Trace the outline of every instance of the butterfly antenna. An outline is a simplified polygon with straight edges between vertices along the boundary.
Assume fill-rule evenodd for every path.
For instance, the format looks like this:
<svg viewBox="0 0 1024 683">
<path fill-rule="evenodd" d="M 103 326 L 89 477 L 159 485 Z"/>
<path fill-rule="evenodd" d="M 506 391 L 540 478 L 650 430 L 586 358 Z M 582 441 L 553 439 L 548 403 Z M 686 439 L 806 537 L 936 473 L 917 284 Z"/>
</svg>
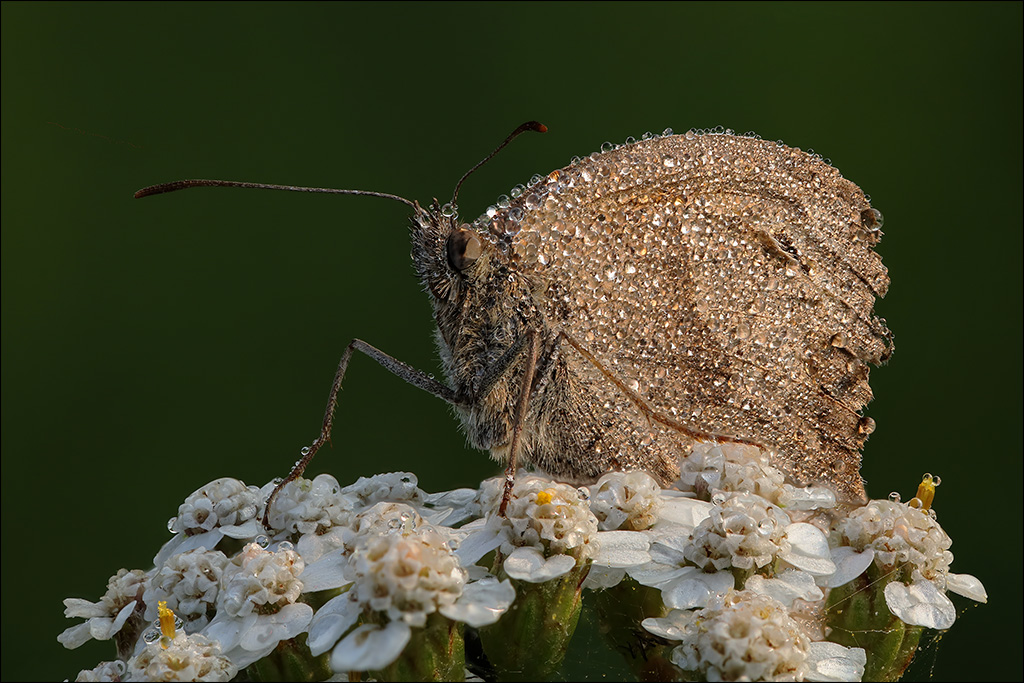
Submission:
<svg viewBox="0 0 1024 683">
<path fill-rule="evenodd" d="M 414 209 L 416 208 L 415 203 L 403 197 L 388 193 L 359 190 L 307 187 L 221 180 L 189 179 L 154 185 L 139 190 L 133 195 L 136 199 L 159 194 L 197 187 L 234 187 L 298 192 L 370 196 L 379 197 L 403 203 Z"/>
<path fill-rule="evenodd" d="M 453 193 L 451 204 L 454 208 L 456 204 L 459 191 L 464 181 L 473 173 L 492 158 L 513 140 L 523 133 L 530 131 L 542 133 L 547 132 L 548 128 L 544 125 L 536 121 L 530 121 L 520 125 L 492 152 L 463 175 L 457 184 Z"/>
</svg>

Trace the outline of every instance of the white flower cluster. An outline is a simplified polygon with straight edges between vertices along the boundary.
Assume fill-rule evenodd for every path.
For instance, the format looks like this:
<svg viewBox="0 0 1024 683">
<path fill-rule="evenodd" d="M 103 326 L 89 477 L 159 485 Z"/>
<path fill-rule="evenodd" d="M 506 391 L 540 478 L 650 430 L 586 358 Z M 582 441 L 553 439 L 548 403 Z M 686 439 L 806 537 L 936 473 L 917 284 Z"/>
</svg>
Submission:
<svg viewBox="0 0 1024 683">
<path fill-rule="evenodd" d="M 885 573 L 904 566 L 911 571 L 911 584 L 893 582 L 886 586 L 884 591 L 887 607 L 905 623 L 942 630 L 950 628 L 957 617 L 955 607 L 944 592 L 948 590 L 980 602 L 987 602 L 987 593 L 979 580 L 968 574 L 955 574 L 948 571 L 954 555 L 949 551 L 952 541 L 930 512 L 895 500 L 874 500 L 850 513 L 839 525 L 839 530 L 850 549 L 860 554 L 861 563 L 867 565 L 873 560 Z"/>
<path fill-rule="evenodd" d="M 950 573 L 950 540 L 929 512 L 892 501 L 876 501 L 846 514 L 835 507 L 835 495 L 824 487 L 796 488 L 787 484 L 761 451 L 749 446 L 701 444 L 682 460 L 677 488 L 664 490 L 644 472 L 608 473 L 587 489 L 520 472 L 503 516 L 499 514 L 505 478 L 486 480 L 480 487 L 427 495 L 409 472 L 379 475 L 343 488 L 329 475 L 293 481 L 282 489 L 269 513 L 270 530 L 259 525 L 273 483 L 258 489 L 231 478 L 217 479 L 188 497 L 168 526 L 177 535 L 161 549 L 150 572 L 120 570 L 99 602 L 66 599 L 66 616 L 86 619 L 58 637 L 67 648 L 77 647 L 91 638 L 117 641 L 119 659 L 80 674 L 80 680 L 227 680 L 274 653 L 282 642 L 306 642 L 311 657 L 325 656 L 335 674 L 384 670 L 401 658 L 416 634 L 444 624 L 480 628 L 496 624 L 513 605 L 517 592 L 570 575 L 591 590 L 613 589 L 627 577 L 659 595 L 668 613 L 642 622 L 648 631 L 672 643 L 671 661 L 709 680 L 859 680 L 865 672 L 866 652 L 825 641 L 824 614 L 827 593 L 858 579 L 873 563 L 884 570 L 902 569 L 911 583 L 890 582 L 883 591 L 890 610 L 908 624 L 947 629 L 955 616 L 946 589 L 984 601 L 984 589 L 974 577 Z M 494 575 L 478 563 L 495 556 Z"/>
</svg>

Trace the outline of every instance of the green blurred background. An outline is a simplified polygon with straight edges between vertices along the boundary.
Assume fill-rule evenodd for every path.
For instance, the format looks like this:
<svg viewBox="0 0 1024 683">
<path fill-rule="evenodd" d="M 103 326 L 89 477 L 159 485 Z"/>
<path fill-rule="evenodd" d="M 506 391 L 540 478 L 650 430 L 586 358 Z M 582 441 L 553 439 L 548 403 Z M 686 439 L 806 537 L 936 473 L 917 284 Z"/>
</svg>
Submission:
<svg viewBox="0 0 1024 683">
<path fill-rule="evenodd" d="M 207 481 L 228 474 L 259 485 L 284 472 L 316 433 L 334 366 L 347 341 L 357 336 L 422 369 L 436 371 L 429 307 L 410 271 L 405 206 L 373 199 L 204 189 L 133 202 L 135 188 L 189 176 L 383 190 L 422 200 L 449 196 L 457 178 L 523 120 L 541 119 L 551 132 L 522 138 L 468 182 L 460 198 L 464 216 L 474 216 L 510 187 L 633 134 L 721 125 L 820 152 L 870 194 L 887 219 L 881 251 L 893 277 L 890 295 L 877 306 L 896 334 L 896 356 L 872 375 L 878 429 L 866 448 L 864 474 L 874 498 L 898 489 L 908 499 L 925 470 L 943 476 L 936 503 L 941 523 L 954 539 L 954 570 L 978 575 L 989 590 L 988 606 L 957 600 L 961 614 L 953 630 L 918 656 L 912 678 L 1021 680 L 1022 284 L 1021 3 L 985 4 L 175 4 L 2 4 L 2 368 L 3 680 L 58 680 L 112 656 L 112 644 L 92 642 L 72 653 L 58 645 L 64 597 L 99 598 L 118 567 L 148 569 L 182 498 Z M 346 380 L 333 447 L 311 466 L 346 482 L 381 471 L 412 469 L 428 491 L 475 485 L 498 470 L 485 455 L 470 451 L 446 407 L 362 358 L 355 359 Z"/>
</svg>

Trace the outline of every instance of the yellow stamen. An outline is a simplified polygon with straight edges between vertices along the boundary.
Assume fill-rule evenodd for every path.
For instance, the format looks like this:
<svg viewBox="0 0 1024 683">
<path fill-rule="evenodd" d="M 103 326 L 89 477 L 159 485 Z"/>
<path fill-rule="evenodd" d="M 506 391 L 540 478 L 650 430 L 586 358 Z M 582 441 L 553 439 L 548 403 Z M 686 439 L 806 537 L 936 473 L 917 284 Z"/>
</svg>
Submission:
<svg viewBox="0 0 1024 683">
<path fill-rule="evenodd" d="M 162 635 L 166 638 L 173 640 L 176 631 L 175 624 L 175 615 L 173 611 L 167 608 L 166 601 L 158 601 L 158 613 L 161 631 Z M 164 650 L 168 645 L 164 644 Z"/>
<path fill-rule="evenodd" d="M 918 488 L 916 497 L 909 502 L 909 506 L 928 511 L 931 507 L 934 499 L 936 487 L 939 485 L 941 480 L 936 477 L 935 478 L 930 474 L 925 474 Z"/>
<path fill-rule="evenodd" d="M 553 498 L 553 495 L 550 490 L 543 490 L 538 492 L 536 497 L 536 501 L 538 505 L 545 505 L 551 502 Z"/>
</svg>

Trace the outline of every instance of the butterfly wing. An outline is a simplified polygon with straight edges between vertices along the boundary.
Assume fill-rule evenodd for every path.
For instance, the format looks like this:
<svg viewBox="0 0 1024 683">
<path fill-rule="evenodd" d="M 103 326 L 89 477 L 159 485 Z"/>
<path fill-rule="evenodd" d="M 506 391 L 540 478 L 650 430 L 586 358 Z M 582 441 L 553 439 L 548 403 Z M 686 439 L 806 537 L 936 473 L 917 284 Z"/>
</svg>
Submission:
<svg viewBox="0 0 1024 683">
<path fill-rule="evenodd" d="M 655 137 L 592 155 L 532 186 L 491 221 L 491 232 L 504 235 L 519 270 L 536 278 L 538 304 L 551 327 L 562 330 L 582 347 L 571 364 L 582 393 L 608 413 L 606 446 L 617 451 L 613 465 L 668 472 L 686 438 L 672 423 L 690 430 L 737 437 L 772 448 L 775 463 L 798 483 L 828 480 L 849 500 L 864 499 L 859 453 L 874 423 L 859 413 L 871 397 L 867 366 L 884 361 L 892 351 L 891 334 L 873 312 L 875 297 L 885 295 L 889 278 L 874 247 L 880 237 L 880 217 L 857 186 L 817 156 L 760 139 L 718 134 Z M 667 420 L 652 420 L 650 410 Z"/>
</svg>

